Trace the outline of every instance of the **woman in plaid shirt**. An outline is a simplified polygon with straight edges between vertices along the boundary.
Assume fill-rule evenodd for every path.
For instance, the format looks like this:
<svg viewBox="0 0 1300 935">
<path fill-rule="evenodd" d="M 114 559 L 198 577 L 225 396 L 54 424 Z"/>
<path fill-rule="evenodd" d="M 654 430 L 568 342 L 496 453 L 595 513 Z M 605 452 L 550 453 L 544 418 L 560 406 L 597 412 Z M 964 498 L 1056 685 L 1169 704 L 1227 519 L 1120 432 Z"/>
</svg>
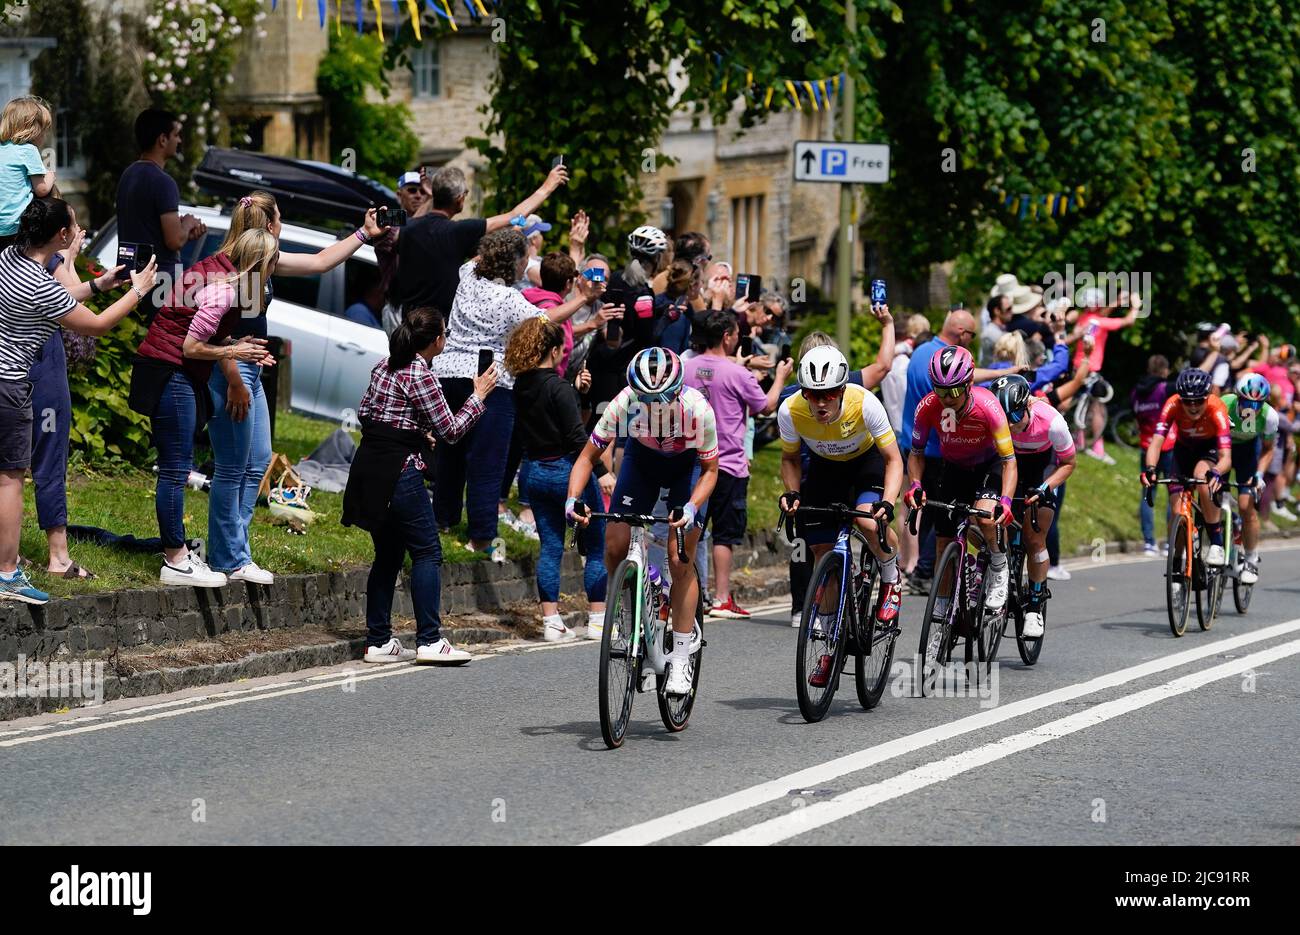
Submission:
<svg viewBox="0 0 1300 935">
<path fill-rule="evenodd" d="M 357 526 L 371 532 L 376 554 L 367 583 L 367 662 L 395 662 L 415 660 L 417 664 L 456 665 L 470 661 L 470 654 L 452 647 L 441 634 L 439 614 L 441 549 L 436 521 L 422 471 L 435 433 L 445 444 L 459 440 L 484 413 L 484 401 L 498 382 L 496 365 L 473 380 L 473 391 L 458 413 L 453 414 L 428 363 L 445 348 L 446 336 L 441 314 L 434 308 L 414 308 L 390 338 L 390 356 L 376 365 L 359 410 L 363 438 L 351 466 L 343 507 L 343 524 Z M 411 591 L 417 625 L 417 650 L 404 649 L 391 632 L 391 607 L 397 577 L 408 550 L 412 557 Z"/>
</svg>

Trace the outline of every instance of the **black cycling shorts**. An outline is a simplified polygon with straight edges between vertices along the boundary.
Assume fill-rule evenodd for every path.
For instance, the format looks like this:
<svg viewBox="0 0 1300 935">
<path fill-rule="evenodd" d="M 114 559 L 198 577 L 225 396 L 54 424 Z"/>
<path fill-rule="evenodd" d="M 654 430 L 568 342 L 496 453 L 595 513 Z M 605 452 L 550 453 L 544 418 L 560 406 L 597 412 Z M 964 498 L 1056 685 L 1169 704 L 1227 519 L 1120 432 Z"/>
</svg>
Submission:
<svg viewBox="0 0 1300 935">
<path fill-rule="evenodd" d="M 873 446 L 862 454 L 848 461 L 837 461 L 821 457 L 815 454 L 810 455 L 806 476 L 800 495 L 801 505 L 825 507 L 838 502 L 856 508 L 879 500 L 884 481 L 884 459 L 877 447 Z M 834 542 L 841 524 L 832 517 L 805 514 L 801 523 L 807 541 L 811 544 Z"/>
<path fill-rule="evenodd" d="M 964 503 L 970 505 L 981 499 L 996 499 L 1001 495 L 1003 466 L 1005 462 L 1000 458 L 994 458 L 980 465 L 968 468 L 944 462 L 934 490 L 926 489 L 927 498 L 946 503 Z M 933 510 L 936 535 L 946 538 L 955 537 L 958 519 L 943 511 Z"/>
</svg>

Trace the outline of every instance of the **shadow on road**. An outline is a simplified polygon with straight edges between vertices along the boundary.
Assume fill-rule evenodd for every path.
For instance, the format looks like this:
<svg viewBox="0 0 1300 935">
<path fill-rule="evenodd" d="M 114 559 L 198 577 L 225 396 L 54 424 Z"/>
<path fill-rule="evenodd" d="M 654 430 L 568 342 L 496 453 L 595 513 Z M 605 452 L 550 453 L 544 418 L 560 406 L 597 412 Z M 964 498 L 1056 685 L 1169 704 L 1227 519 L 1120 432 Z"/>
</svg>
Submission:
<svg viewBox="0 0 1300 935">
<path fill-rule="evenodd" d="M 1136 631 L 1147 637 L 1159 638 L 1164 637 L 1173 638 L 1167 622 L 1139 621 L 1111 621 L 1100 624 L 1102 628 L 1108 630 L 1131 630 Z"/>
</svg>

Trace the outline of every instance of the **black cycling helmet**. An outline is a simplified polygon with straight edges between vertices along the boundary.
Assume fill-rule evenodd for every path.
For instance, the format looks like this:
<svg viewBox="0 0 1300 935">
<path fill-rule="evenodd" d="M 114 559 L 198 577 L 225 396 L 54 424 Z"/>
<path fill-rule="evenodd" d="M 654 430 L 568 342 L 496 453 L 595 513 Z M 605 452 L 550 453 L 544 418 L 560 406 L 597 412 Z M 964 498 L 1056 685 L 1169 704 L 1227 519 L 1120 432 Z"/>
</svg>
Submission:
<svg viewBox="0 0 1300 935">
<path fill-rule="evenodd" d="M 1019 375 L 1014 374 L 997 378 L 990 387 L 1010 422 L 1017 422 L 1023 417 L 1031 398 L 1031 388 L 1026 379 Z"/>
<path fill-rule="evenodd" d="M 1176 380 L 1175 391 L 1180 398 L 1186 401 L 1198 401 L 1206 399 L 1210 395 L 1212 388 L 1212 382 L 1210 374 L 1197 368 L 1187 368 L 1180 372 Z"/>
</svg>

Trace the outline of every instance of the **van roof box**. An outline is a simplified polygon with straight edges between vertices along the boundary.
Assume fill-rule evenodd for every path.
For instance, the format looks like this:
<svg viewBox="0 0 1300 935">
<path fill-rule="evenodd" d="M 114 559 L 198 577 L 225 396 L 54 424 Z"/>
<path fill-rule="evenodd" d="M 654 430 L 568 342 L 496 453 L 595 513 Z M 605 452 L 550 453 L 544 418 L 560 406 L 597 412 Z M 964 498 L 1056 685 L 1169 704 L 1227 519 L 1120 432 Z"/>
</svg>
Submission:
<svg viewBox="0 0 1300 935">
<path fill-rule="evenodd" d="M 283 215 L 294 217 L 320 218 L 360 225 L 367 208 L 374 205 L 400 206 L 394 191 L 368 178 L 327 163 L 299 160 L 232 149 L 209 147 L 194 175 L 194 181 L 201 190 L 218 197 L 233 200 L 257 190 L 264 190 L 275 196 Z"/>
</svg>

